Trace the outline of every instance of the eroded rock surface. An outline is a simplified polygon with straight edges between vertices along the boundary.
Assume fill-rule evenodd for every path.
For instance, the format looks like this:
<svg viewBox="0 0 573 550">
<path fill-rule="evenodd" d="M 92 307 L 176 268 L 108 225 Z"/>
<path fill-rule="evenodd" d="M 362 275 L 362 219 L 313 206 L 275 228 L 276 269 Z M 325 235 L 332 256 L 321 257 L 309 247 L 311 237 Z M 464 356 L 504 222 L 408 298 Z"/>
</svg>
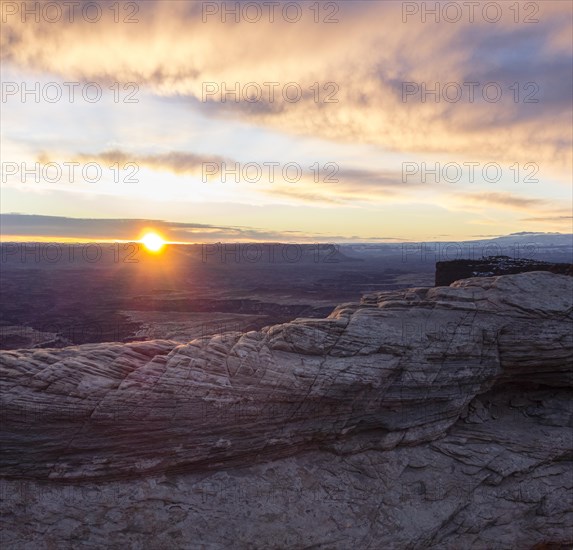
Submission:
<svg viewBox="0 0 573 550">
<path fill-rule="evenodd" d="M 81 540 L 94 547 L 203 548 L 529 548 L 537 544 L 571 544 L 572 513 L 571 400 L 573 346 L 572 315 L 573 278 L 542 272 L 458 281 L 449 287 L 384 292 L 365 296 L 360 304 L 342 304 L 326 319 L 303 319 L 250 333 L 227 333 L 182 344 L 168 341 L 87 345 L 55 350 L 2 351 L 2 463 L 7 542 L 17 548 L 33 548 L 41 533 L 60 548 Z"/>
</svg>

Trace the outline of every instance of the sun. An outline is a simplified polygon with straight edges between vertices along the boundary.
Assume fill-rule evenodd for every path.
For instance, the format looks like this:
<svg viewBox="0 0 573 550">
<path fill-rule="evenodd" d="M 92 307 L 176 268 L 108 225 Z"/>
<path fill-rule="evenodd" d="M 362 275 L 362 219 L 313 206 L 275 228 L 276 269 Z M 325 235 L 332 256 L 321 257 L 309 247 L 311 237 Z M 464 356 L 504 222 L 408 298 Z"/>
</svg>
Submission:
<svg viewBox="0 0 573 550">
<path fill-rule="evenodd" d="M 152 252 L 159 252 L 163 247 L 166 243 L 157 233 L 151 232 L 144 235 L 140 240 L 147 249 Z"/>
</svg>

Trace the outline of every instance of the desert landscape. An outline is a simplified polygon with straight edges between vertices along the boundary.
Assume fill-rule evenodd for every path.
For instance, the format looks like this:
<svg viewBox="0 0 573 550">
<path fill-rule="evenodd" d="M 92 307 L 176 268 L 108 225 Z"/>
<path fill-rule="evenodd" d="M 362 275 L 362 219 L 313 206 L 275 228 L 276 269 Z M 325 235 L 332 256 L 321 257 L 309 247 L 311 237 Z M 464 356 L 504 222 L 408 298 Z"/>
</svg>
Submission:
<svg viewBox="0 0 573 550">
<path fill-rule="evenodd" d="M 18 550 L 573 550 L 573 3 L 562 0 L 463 1 L 455 0 L 0 0 L 0 549 Z"/>
<path fill-rule="evenodd" d="M 435 243 L 408 243 L 389 245 L 286 244 L 282 243 L 252 244 L 171 245 L 158 257 L 139 243 L 116 245 L 97 243 L 86 245 L 55 244 L 52 251 L 38 243 L 1 243 L 3 284 L 0 290 L 0 349 L 15 349 L 27 347 L 60 347 L 75 344 L 156 339 L 169 339 L 185 342 L 198 337 L 225 332 L 245 332 L 303 317 L 324 318 L 340 303 L 359 300 L 368 292 L 447 284 L 473 274 L 494 274 L 490 269 L 460 269 L 455 260 L 447 261 L 447 257 L 479 259 L 487 251 L 509 254 L 513 269 L 501 266 L 500 274 L 536 269 L 555 269 L 545 264 L 564 264 L 563 274 L 571 262 L 571 239 L 531 235 L 458 244 L 453 248 L 437 248 Z M 441 280 L 442 264 L 452 271 Z"/>
<path fill-rule="evenodd" d="M 50 546 L 72 545 L 164 548 L 201 540 L 197 547 L 281 548 L 310 546 L 345 548 L 359 540 L 363 547 L 460 548 L 569 547 L 571 531 L 572 321 L 573 278 L 537 270 L 520 274 L 460 280 L 448 287 L 391 290 L 365 294 L 359 303 L 340 305 L 326 318 L 300 319 L 256 330 L 227 332 L 194 338 L 186 344 L 164 338 L 142 342 L 90 344 L 61 348 L 2 351 L 3 427 L 2 479 L 6 543 L 31 549 L 40 536 Z"/>
<path fill-rule="evenodd" d="M 3 541 L 13 548 L 35 548 L 41 538 L 48 547 L 245 548 L 349 547 L 359 542 L 363 548 L 567 548 L 571 543 L 572 450 L 573 264 L 547 261 L 572 257 L 566 240 L 549 245 L 540 237 L 533 247 L 531 238 L 513 238 L 541 260 L 503 256 L 442 262 L 437 266 L 398 254 L 398 247 L 301 246 L 298 261 L 240 263 L 205 257 L 206 247 L 174 245 L 161 259 L 149 254 L 136 263 L 119 264 L 109 257 L 94 265 L 36 263 L 31 267 L 4 248 L 2 317 L 2 489 Z M 454 277 L 451 286 L 434 286 L 434 278 Z"/>
</svg>

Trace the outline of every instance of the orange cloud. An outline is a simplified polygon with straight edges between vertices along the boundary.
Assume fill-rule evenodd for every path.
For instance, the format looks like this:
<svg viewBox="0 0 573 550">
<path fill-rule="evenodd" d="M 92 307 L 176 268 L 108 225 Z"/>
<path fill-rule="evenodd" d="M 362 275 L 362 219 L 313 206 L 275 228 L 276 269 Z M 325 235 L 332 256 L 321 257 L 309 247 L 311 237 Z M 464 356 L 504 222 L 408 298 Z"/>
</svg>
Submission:
<svg viewBox="0 0 573 550">
<path fill-rule="evenodd" d="M 316 24 L 308 12 L 296 25 L 278 19 L 273 23 L 223 23 L 215 16 L 203 22 L 200 3 L 146 1 L 138 4 L 137 23 L 114 23 L 111 10 L 100 22 L 23 23 L 16 17 L 8 18 L 2 37 L 2 60 L 18 67 L 57 74 L 63 78 L 115 82 L 137 82 L 157 95 L 176 96 L 211 116 L 232 117 L 287 132 L 341 141 L 369 143 L 398 152 L 443 153 L 490 162 L 542 163 L 546 171 L 567 180 L 572 162 L 570 132 L 571 110 L 569 81 L 563 77 L 571 63 L 571 8 L 567 2 L 543 1 L 537 25 L 516 25 L 508 11 L 500 22 L 493 25 L 478 17 L 474 23 L 423 23 L 415 17 L 403 23 L 403 2 L 340 2 L 339 24 Z M 441 94 L 437 103 L 431 93 L 423 103 L 421 92 L 405 97 L 403 84 L 409 82 L 421 88 L 457 83 L 466 94 L 460 102 L 451 103 Z M 264 82 L 278 82 L 277 99 L 252 103 L 243 89 L 251 81 L 264 88 Z M 223 87 L 233 88 L 239 82 L 240 100 L 221 102 L 222 97 L 205 96 L 205 84 Z M 483 98 L 484 83 L 494 80 L 502 88 L 503 100 L 491 103 Z M 304 93 L 300 100 L 291 104 L 282 94 L 288 82 L 295 82 Z M 538 84 L 537 103 L 529 104 L 522 101 L 529 81 Z M 478 81 L 478 99 L 470 103 L 466 82 Z M 517 81 L 522 95 L 516 103 L 510 88 Z M 324 103 L 335 88 L 336 103 Z"/>
</svg>

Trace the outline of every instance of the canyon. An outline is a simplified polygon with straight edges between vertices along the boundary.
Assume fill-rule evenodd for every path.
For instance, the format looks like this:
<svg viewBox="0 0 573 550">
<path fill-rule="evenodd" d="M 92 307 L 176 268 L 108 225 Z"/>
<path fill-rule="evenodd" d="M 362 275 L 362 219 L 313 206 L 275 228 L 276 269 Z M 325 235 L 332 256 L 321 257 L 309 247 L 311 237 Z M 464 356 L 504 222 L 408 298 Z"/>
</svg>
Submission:
<svg viewBox="0 0 573 550">
<path fill-rule="evenodd" d="M 563 549 L 572 543 L 572 444 L 573 278 L 547 271 L 464 279 L 447 287 L 399 289 L 365 294 L 360 301 L 338 305 L 327 318 L 304 318 L 245 332 L 235 331 L 203 336 L 184 343 L 171 340 L 88 344 L 61 348 L 0 351 L 2 379 L 2 447 L 3 539 L 10 547 L 33 548 L 40 538 L 61 549 L 80 541 L 88 547 L 205 548 L 530 548 L 540 544 Z"/>
</svg>

